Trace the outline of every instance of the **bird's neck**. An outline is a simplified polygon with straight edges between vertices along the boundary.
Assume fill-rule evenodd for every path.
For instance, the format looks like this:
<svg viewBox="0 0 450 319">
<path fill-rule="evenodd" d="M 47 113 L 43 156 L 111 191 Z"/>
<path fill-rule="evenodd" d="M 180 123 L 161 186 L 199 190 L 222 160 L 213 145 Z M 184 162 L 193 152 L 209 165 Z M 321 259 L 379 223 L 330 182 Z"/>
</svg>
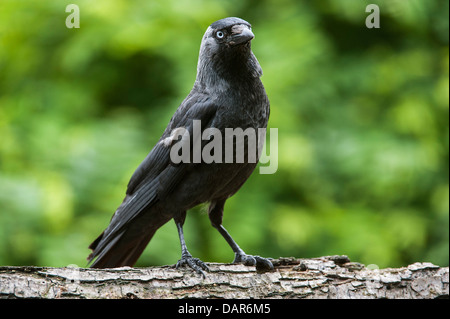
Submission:
<svg viewBox="0 0 450 319">
<path fill-rule="evenodd" d="M 239 54 L 223 56 L 222 58 L 217 57 L 203 60 L 200 57 L 197 70 L 197 76 L 195 85 L 199 88 L 207 89 L 212 88 L 219 91 L 226 91 L 234 86 L 244 86 L 256 80 L 259 81 L 259 78 L 262 74 L 262 70 L 254 54 L 250 51 Z"/>
</svg>

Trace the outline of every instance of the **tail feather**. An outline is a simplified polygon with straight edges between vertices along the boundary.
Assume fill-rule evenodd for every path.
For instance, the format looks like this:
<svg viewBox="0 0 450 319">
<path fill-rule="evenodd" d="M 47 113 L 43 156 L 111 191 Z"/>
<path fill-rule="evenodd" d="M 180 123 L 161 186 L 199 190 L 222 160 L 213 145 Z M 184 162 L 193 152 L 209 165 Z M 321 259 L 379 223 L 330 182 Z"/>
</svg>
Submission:
<svg viewBox="0 0 450 319">
<path fill-rule="evenodd" d="M 148 209 L 136 218 L 129 222 L 120 229 L 108 227 L 102 234 L 91 243 L 89 247 L 93 252 L 87 258 L 91 264 L 90 268 L 112 268 L 126 266 L 132 267 L 136 262 L 158 229 L 171 219 L 168 215 L 162 214 L 153 207 Z"/>
<path fill-rule="evenodd" d="M 93 261 L 90 267 L 93 268 L 113 268 L 125 266 L 133 266 L 136 262 L 151 239 L 155 232 L 148 233 L 142 236 L 133 238 L 125 231 L 115 237 L 105 246 L 100 251 L 96 252 L 96 247 L 101 241 L 103 234 L 91 244 L 90 248 L 94 250 L 88 258 L 89 261 Z"/>
</svg>

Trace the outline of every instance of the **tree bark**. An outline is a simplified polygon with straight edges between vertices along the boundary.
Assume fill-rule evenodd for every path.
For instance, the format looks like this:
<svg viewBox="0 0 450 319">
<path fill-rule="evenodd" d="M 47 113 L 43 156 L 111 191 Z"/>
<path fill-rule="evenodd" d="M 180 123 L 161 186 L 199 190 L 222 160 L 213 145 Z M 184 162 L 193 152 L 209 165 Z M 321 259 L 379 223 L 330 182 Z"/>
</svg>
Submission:
<svg viewBox="0 0 450 319">
<path fill-rule="evenodd" d="M 0 298 L 74 298 L 79 299 L 90 298 L 156 298 L 160 299 L 189 298 L 273 298 L 277 299 L 314 298 L 358 299 L 367 298 L 417 298 L 424 299 L 449 297 L 449 267 L 442 268 L 429 263 L 416 263 L 399 269 L 369 269 L 358 263 L 351 262 L 346 256 L 329 256 L 311 259 L 281 258 L 273 260 L 274 272 L 258 273 L 255 268 L 241 265 L 210 263 L 211 272 L 207 273 L 205 278 L 186 268 L 176 270 L 173 266 L 141 268 L 89 269 L 70 267 L 61 268 L 39 267 L 18 267 L 8 266 L 0 267 Z"/>
</svg>

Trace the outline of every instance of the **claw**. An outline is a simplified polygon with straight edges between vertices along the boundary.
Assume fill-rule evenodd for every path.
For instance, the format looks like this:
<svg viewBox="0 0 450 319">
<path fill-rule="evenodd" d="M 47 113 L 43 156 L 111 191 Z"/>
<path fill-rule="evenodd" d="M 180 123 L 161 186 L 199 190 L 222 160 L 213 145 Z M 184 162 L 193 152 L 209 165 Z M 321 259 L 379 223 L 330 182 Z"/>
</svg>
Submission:
<svg viewBox="0 0 450 319">
<path fill-rule="evenodd" d="M 261 256 L 254 256 L 254 257 L 256 260 L 256 271 L 259 273 L 267 272 L 275 270 L 274 269 L 274 267 L 272 263 L 269 259 L 260 257 Z"/>
<path fill-rule="evenodd" d="M 259 256 L 255 256 L 243 254 L 236 254 L 235 258 L 233 262 L 234 263 L 241 263 L 247 266 L 256 266 L 256 269 L 258 273 L 272 271 L 274 268 L 272 263 L 269 259 L 263 258 Z"/>
<path fill-rule="evenodd" d="M 208 272 L 210 271 L 209 267 L 202 261 L 201 260 L 197 258 L 193 258 L 193 257 L 189 255 L 190 256 L 182 256 L 182 258 L 178 261 L 176 265 L 176 269 L 178 269 L 182 266 L 188 266 L 203 277 L 204 279 L 206 274 L 202 271 L 204 270 Z"/>
<path fill-rule="evenodd" d="M 236 254 L 233 263 L 238 263 L 243 264 L 247 266 L 252 266 L 256 265 L 256 260 L 253 256 L 244 254 Z"/>
</svg>

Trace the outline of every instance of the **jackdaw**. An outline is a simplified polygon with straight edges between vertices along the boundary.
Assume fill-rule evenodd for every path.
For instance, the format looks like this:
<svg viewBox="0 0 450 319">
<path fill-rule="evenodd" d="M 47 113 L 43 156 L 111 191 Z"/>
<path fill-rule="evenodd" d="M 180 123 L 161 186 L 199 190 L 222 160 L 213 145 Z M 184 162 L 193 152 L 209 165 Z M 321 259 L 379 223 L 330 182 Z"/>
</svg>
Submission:
<svg viewBox="0 0 450 319">
<path fill-rule="evenodd" d="M 269 101 L 261 81 L 262 69 L 251 49 L 251 41 L 254 37 L 250 24 L 240 18 L 230 17 L 212 23 L 207 29 L 202 39 L 199 56 L 196 80 L 192 90 L 176 111 L 159 141 L 136 170 L 129 181 L 125 198 L 112 217 L 109 225 L 89 247 L 92 251 L 88 258 L 92 268 L 109 268 L 134 265 L 157 230 L 171 219 L 175 221 L 179 236 L 182 255 L 176 266 L 187 265 L 204 276 L 203 270 L 209 270 L 205 263 L 191 255 L 186 246 L 183 233 L 183 226 L 188 210 L 202 203 L 210 203 L 208 212 L 211 223 L 228 242 L 235 254 L 234 263 L 242 263 L 246 265 L 254 265 L 261 271 L 274 269 L 269 259 L 245 254 L 222 225 L 223 210 L 226 200 L 237 192 L 255 169 L 257 160 L 237 163 L 212 162 L 211 163 L 188 161 L 175 164 L 171 159 L 171 148 L 182 141 L 175 133 L 181 129 L 185 132 L 192 133 L 194 120 L 201 121 L 201 132 L 208 128 L 219 129 L 223 134 L 226 128 L 259 129 L 267 127 L 269 115 Z M 264 138 L 258 136 L 260 145 Z M 196 138 L 190 137 L 191 142 Z"/>
</svg>

